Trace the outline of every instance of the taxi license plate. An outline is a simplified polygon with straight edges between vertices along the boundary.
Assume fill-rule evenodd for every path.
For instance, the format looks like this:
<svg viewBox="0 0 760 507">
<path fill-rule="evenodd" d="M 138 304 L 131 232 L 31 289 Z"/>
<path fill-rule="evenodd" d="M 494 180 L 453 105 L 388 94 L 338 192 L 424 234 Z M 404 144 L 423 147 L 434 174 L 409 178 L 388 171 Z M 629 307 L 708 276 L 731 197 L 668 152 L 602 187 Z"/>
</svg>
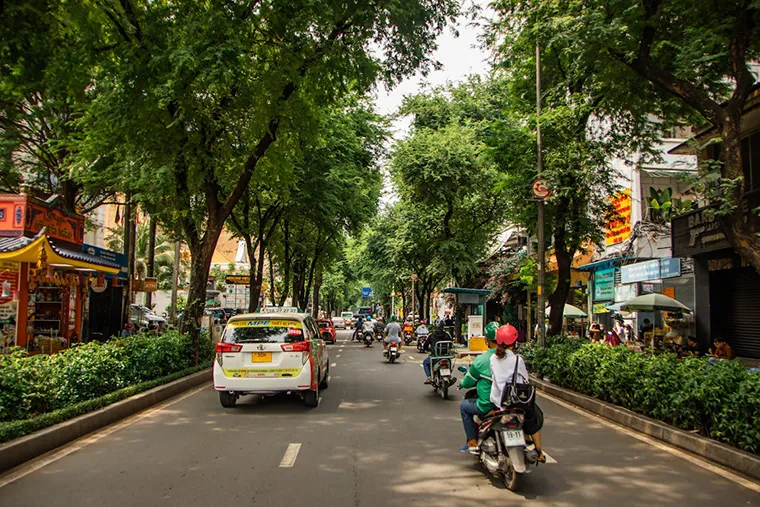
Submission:
<svg viewBox="0 0 760 507">
<path fill-rule="evenodd" d="M 253 352 L 251 355 L 251 359 L 253 363 L 271 362 L 272 356 L 272 352 Z"/>
<path fill-rule="evenodd" d="M 443 376 L 450 376 L 451 374 L 451 372 L 449 368 L 441 368 L 440 371 L 440 375 Z"/>
<path fill-rule="evenodd" d="M 504 441 L 504 445 L 508 447 L 515 446 L 521 446 L 525 445 L 525 441 L 524 436 L 522 430 L 503 430 L 502 434 Z"/>
</svg>

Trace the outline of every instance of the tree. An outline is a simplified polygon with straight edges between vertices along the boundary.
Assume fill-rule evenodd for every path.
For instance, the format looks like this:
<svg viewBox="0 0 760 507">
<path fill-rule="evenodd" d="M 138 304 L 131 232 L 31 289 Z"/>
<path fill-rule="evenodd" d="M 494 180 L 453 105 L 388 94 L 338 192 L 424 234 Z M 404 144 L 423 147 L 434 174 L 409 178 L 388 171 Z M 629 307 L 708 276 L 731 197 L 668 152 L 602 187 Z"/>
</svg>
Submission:
<svg viewBox="0 0 760 507">
<path fill-rule="evenodd" d="M 127 1 L 99 3 L 89 15 L 103 23 L 98 44 L 107 48 L 96 71 L 97 95 L 84 120 L 91 159 L 106 153 L 125 163 L 138 201 L 151 202 L 163 224 L 181 233 L 192 254 L 191 280 L 185 319 L 197 350 L 206 281 L 213 251 L 223 227 L 255 174 L 292 153 L 299 139 L 310 134 L 314 105 L 328 104 L 352 90 L 364 91 L 381 76 L 391 83 L 425 65 L 436 36 L 459 9 L 454 0 L 398 2 L 387 0 L 371 3 L 324 0 L 294 4 L 290 1 L 185 3 L 155 2 L 138 3 Z"/>
<path fill-rule="evenodd" d="M 682 120 L 695 113 L 715 127 L 721 143 L 719 191 L 710 196 L 718 205 L 726 237 L 742 257 L 760 273 L 760 238 L 752 229 L 751 221 L 745 221 L 744 206 L 748 189 L 743 178 L 740 123 L 755 80 L 748 66 L 760 56 L 760 35 L 756 29 L 757 7 L 754 2 L 733 0 L 713 2 L 695 2 L 671 0 L 624 1 L 613 3 L 597 1 L 578 3 L 555 1 L 530 1 L 504 0 L 496 4 L 506 24 L 516 27 L 522 23 L 522 28 L 535 35 L 542 34 L 547 45 L 558 45 L 576 70 L 594 73 L 597 85 L 616 90 L 607 97 L 608 103 L 629 106 L 632 116 L 641 118 L 650 113 L 667 120 Z M 662 113 L 674 102 L 681 106 L 675 117 Z"/>
</svg>

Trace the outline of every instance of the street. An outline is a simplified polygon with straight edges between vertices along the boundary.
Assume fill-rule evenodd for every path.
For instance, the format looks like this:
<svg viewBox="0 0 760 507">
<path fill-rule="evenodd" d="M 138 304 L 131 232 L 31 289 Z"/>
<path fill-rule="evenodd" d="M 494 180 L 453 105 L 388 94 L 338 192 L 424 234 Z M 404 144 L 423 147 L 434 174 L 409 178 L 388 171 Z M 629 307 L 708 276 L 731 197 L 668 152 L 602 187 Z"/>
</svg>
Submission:
<svg viewBox="0 0 760 507">
<path fill-rule="evenodd" d="M 521 493 L 508 492 L 499 482 L 490 480 L 476 465 L 473 457 L 457 450 L 464 440 L 458 405 L 464 393 L 454 390 L 449 401 L 444 401 L 423 384 L 422 355 L 408 348 L 399 364 L 386 364 L 378 344 L 369 349 L 350 341 L 350 331 L 339 331 L 338 344 L 329 346 L 332 378 L 318 408 L 309 411 L 297 397 L 241 398 L 235 409 L 224 409 L 210 384 L 90 437 L 87 445 L 77 442 L 66 448 L 0 477 L 0 505 L 5 507 L 40 506 L 130 506 L 245 505 L 368 506 L 413 505 L 495 506 L 514 505 L 680 505 L 701 506 L 760 505 L 760 493 L 726 477 L 544 397 L 538 400 L 546 415 L 543 436 L 546 450 L 554 462 L 540 467 L 523 480 Z"/>
</svg>

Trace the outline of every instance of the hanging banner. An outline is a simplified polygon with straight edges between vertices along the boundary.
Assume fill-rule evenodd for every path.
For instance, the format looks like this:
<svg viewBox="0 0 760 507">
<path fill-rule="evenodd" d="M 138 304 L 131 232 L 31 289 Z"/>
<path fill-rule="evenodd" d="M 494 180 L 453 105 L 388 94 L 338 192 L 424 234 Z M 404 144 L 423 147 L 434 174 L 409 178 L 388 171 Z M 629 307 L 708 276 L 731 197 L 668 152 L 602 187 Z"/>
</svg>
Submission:
<svg viewBox="0 0 760 507">
<path fill-rule="evenodd" d="M 631 234 L 631 202 L 630 189 L 625 190 L 616 194 L 609 199 L 612 205 L 614 212 L 612 219 L 607 224 L 605 245 L 613 245 L 621 243 L 629 238 Z"/>
<path fill-rule="evenodd" d="M 594 286 L 593 301 L 612 301 L 614 298 L 614 288 L 615 268 L 602 270 L 594 272 Z"/>
</svg>

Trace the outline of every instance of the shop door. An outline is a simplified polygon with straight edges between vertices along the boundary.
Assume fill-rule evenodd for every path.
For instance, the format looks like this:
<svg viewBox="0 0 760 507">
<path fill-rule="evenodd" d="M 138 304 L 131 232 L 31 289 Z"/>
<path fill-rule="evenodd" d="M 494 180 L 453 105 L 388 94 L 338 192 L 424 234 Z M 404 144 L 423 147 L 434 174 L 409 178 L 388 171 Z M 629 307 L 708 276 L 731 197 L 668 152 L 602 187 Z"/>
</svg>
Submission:
<svg viewBox="0 0 760 507">
<path fill-rule="evenodd" d="M 710 273 L 711 333 L 713 339 L 723 337 L 732 347 L 738 356 L 752 358 L 760 358 L 760 325 L 758 325 L 757 316 L 760 311 L 760 276 L 751 267 L 718 271 Z"/>
<path fill-rule="evenodd" d="M 120 334 L 123 320 L 121 315 L 122 309 L 122 287 L 110 287 L 100 294 L 90 291 L 89 320 L 89 340 L 102 341 Z"/>
</svg>

